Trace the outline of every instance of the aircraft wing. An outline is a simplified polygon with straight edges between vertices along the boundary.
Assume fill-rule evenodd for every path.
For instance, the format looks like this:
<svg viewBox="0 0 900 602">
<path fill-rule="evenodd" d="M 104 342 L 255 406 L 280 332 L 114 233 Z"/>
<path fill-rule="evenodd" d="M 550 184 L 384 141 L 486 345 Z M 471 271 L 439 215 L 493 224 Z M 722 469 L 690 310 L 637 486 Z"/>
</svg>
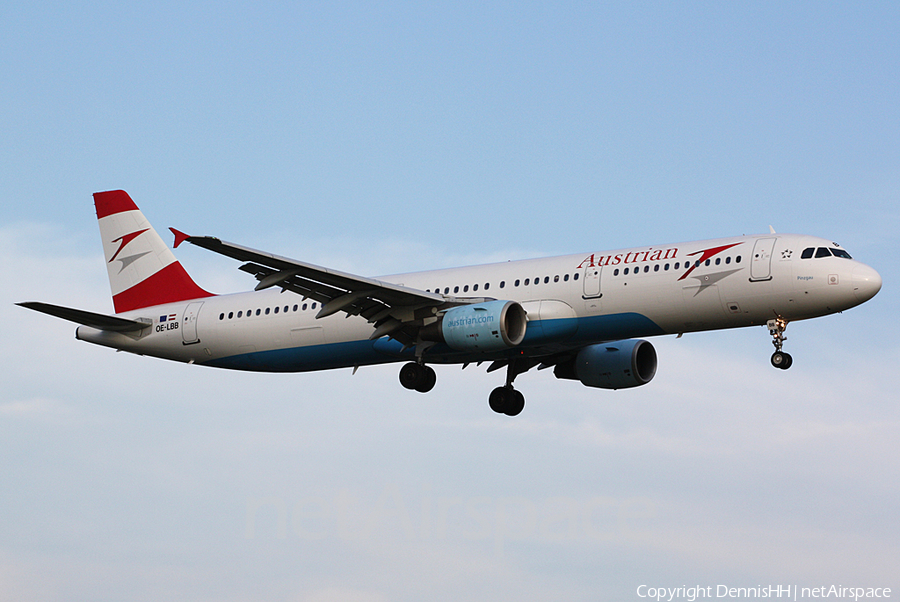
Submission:
<svg viewBox="0 0 900 602">
<path fill-rule="evenodd" d="M 319 302 L 322 306 L 316 317 L 325 317 L 341 311 L 366 318 L 375 327 L 372 340 L 387 334 L 407 345 L 416 344 L 417 331 L 434 317 L 440 310 L 459 305 L 483 301 L 484 299 L 456 299 L 418 289 L 342 272 L 230 243 L 214 237 L 189 236 L 170 227 L 175 236 L 175 247 L 185 241 L 246 263 L 238 269 L 254 275 L 259 282 L 256 291 L 275 286 Z"/>
<path fill-rule="evenodd" d="M 118 332 L 136 332 L 149 327 L 149 323 L 96 313 L 39 302 L 22 302 L 15 304 L 20 306 L 97 329 Z"/>
</svg>

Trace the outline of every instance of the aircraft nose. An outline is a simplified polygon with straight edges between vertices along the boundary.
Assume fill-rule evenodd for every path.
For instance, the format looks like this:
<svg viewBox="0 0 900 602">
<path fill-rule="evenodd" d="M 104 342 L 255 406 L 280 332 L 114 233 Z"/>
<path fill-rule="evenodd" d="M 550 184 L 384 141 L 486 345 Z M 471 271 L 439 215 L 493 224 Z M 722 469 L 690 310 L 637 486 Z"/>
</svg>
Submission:
<svg viewBox="0 0 900 602">
<path fill-rule="evenodd" d="M 854 268 L 852 275 L 853 291 L 859 302 L 862 303 L 872 298 L 878 293 L 882 286 L 882 279 L 876 270 L 864 264 L 860 264 Z"/>
</svg>

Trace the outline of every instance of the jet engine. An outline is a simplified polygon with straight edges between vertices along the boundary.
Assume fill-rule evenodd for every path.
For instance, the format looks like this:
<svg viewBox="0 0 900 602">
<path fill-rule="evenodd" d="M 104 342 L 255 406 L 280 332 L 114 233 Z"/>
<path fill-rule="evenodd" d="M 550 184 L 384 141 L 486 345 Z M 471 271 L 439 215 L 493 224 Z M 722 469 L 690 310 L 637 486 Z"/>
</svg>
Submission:
<svg viewBox="0 0 900 602">
<path fill-rule="evenodd" d="M 646 384 L 655 376 L 658 363 L 655 348 L 647 340 L 626 340 L 609 343 L 591 345 L 580 350 L 575 357 L 556 366 L 554 372 L 556 378 L 578 380 L 585 386 L 607 389 L 618 389 L 634 387 Z"/>
<path fill-rule="evenodd" d="M 485 352 L 501 350 L 518 345 L 524 338 L 527 324 L 526 313 L 520 304 L 514 301 L 497 300 L 475 304 L 455 307 L 445 312 L 439 321 L 423 330 L 421 334 L 427 340 L 444 342 L 453 349 L 459 351 L 481 351 Z"/>
</svg>

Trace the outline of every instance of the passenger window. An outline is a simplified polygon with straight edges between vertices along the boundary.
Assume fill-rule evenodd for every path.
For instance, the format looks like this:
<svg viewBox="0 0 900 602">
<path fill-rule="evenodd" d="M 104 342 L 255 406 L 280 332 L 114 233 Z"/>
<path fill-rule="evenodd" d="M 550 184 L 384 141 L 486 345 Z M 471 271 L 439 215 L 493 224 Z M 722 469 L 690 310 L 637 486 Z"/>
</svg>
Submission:
<svg viewBox="0 0 900 602">
<path fill-rule="evenodd" d="M 815 256 L 817 258 L 830 257 L 831 255 L 830 251 L 826 248 L 821 248 L 821 247 L 817 249 Z"/>
<path fill-rule="evenodd" d="M 277 305 L 274 309 L 274 313 L 276 314 L 279 313 L 279 308 Z"/>
<path fill-rule="evenodd" d="M 222 320 L 224 319 L 224 313 L 220 313 L 219 319 Z"/>
<path fill-rule="evenodd" d="M 729 256 L 730 257 L 726 257 L 725 263 L 728 264 L 732 263 L 731 262 L 731 257 Z"/>
<path fill-rule="evenodd" d="M 234 315 L 233 312 L 229 312 L 228 317 L 228 319 L 232 319 Z"/>
<path fill-rule="evenodd" d="M 656 264 L 654 267 L 654 271 L 657 272 L 658 272 L 660 268 L 659 264 Z"/>
<path fill-rule="evenodd" d="M 710 259 L 707 259 L 705 262 L 705 266 L 709 266 L 711 262 Z"/>
<path fill-rule="evenodd" d="M 559 277 L 560 276 L 556 275 L 554 277 L 554 282 L 557 283 L 559 282 Z"/>
<path fill-rule="evenodd" d="M 668 263 L 664 265 L 664 271 L 668 271 L 670 268 L 670 264 Z"/>
<path fill-rule="evenodd" d="M 737 256 L 735 259 L 736 264 L 737 263 L 740 263 L 742 259 L 742 257 L 741 256 Z"/>
<path fill-rule="evenodd" d="M 569 280 L 569 274 L 565 274 L 563 279 L 564 279 L 565 282 L 568 282 Z"/>
<path fill-rule="evenodd" d="M 549 283 L 549 276 L 546 276 L 544 279 L 544 283 L 546 284 Z"/>
<path fill-rule="evenodd" d="M 479 286 L 480 285 L 477 284 L 473 285 L 473 292 L 477 291 Z"/>
<path fill-rule="evenodd" d="M 674 265 L 674 269 L 677 270 L 678 270 L 680 266 L 680 262 L 676 262 Z"/>
<path fill-rule="evenodd" d="M 716 258 L 715 264 L 718 265 L 722 264 L 721 263 L 721 258 Z"/>
<path fill-rule="evenodd" d="M 649 272 L 649 265 L 645 265 L 647 266 L 644 266 L 644 272 L 647 273 Z"/>
<path fill-rule="evenodd" d="M 573 280 L 576 280 L 576 282 L 579 278 L 579 274 L 577 273 L 576 272 L 573 276 Z"/>
<path fill-rule="evenodd" d="M 459 292 L 459 286 L 455 286 L 453 290 L 455 294 Z"/>
<path fill-rule="evenodd" d="M 623 275 L 628 275 L 629 273 L 630 268 L 624 268 L 623 273 Z"/>
<path fill-rule="evenodd" d="M 463 292 L 468 292 L 469 288 L 469 285 L 464 285 L 463 290 Z"/>
<path fill-rule="evenodd" d="M 813 257 L 815 250 L 816 249 L 811 247 L 809 248 L 804 249 L 801 255 L 801 259 L 809 259 Z"/>
<path fill-rule="evenodd" d="M 308 304 L 304 303 L 302 305 L 302 310 L 305 311 L 307 310 L 307 305 Z"/>
<path fill-rule="evenodd" d="M 237 314 L 237 318 L 241 318 L 243 316 L 243 312 L 241 311 L 240 310 Z"/>
<path fill-rule="evenodd" d="M 269 315 L 270 313 L 270 308 L 267 307 L 265 310 L 265 315 Z"/>
<path fill-rule="evenodd" d="M 259 309 L 257 309 L 256 312 L 255 312 L 257 316 L 259 316 L 261 312 L 261 310 Z"/>
<path fill-rule="evenodd" d="M 614 276 L 618 276 L 619 274 L 619 270 L 617 267 L 614 271 Z"/>
</svg>

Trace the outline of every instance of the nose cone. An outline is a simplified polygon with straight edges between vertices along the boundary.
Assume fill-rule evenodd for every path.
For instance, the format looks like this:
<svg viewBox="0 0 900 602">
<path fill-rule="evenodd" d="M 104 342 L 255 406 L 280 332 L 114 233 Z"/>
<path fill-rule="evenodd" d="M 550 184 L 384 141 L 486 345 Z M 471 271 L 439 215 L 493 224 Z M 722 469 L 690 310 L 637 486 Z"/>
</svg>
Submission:
<svg viewBox="0 0 900 602">
<path fill-rule="evenodd" d="M 860 264 L 853 269 L 852 276 L 853 291 L 860 304 L 872 298 L 878 293 L 882 285 L 882 279 L 876 270 L 864 264 Z"/>
</svg>

